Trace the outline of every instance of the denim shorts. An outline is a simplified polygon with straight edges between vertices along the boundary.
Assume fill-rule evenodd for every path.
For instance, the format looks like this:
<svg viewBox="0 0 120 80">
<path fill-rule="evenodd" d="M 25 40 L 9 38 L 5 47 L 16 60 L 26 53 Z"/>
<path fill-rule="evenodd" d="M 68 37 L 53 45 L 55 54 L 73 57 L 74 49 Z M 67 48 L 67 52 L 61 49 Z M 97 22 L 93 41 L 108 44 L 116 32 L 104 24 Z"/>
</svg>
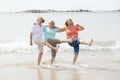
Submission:
<svg viewBox="0 0 120 80">
<path fill-rule="evenodd" d="M 80 45 L 79 40 L 78 38 L 74 38 L 73 37 L 72 42 L 67 43 L 72 47 L 74 48 L 74 52 L 75 54 L 79 54 L 79 43 Z"/>
</svg>

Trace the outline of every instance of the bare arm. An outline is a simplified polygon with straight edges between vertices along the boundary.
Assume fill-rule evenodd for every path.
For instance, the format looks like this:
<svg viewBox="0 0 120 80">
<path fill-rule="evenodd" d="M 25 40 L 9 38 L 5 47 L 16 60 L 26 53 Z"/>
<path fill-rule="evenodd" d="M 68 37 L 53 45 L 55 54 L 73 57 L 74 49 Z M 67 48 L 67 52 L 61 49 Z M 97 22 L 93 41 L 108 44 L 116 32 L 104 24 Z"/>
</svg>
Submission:
<svg viewBox="0 0 120 80">
<path fill-rule="evenodd" d="M 58 31 L 56 32 L 63 32 L 64 30 L 64 28 L 58 28 Z"/>
<path fill-rule="evenodd" d="M 30 45 L 32 46 L 33 45 L 32 40 L 32 33 L 30 33 Z"/>
<path fill-rule="evenodd" d="M 79 27 L 79 31 L 81 31 L 85 29 L 84 27 L 78 24 L 75 25 Z"/>
</svg>

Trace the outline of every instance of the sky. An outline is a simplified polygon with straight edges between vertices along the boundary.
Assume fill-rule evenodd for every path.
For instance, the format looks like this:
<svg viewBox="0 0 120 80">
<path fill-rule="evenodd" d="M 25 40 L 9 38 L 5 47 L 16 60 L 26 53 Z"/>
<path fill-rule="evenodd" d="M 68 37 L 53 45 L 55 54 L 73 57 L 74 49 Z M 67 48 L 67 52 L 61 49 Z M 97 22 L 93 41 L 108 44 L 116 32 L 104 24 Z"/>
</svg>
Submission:
<svg viewBox="0 0 120 80">
<path fill-rule="evenodd" d="M 47 9 L 62 10 L 69 10 L 74 9 L 72 10 L 81 9 L 96 10 L 116 10 L 120 9 L 120 0 L 0 0 L 0 12 L 9 11 L 7 12 L 12 11 L 20 11 L 32 9 L 40 9 L 42 10 Z"/>
</svg>

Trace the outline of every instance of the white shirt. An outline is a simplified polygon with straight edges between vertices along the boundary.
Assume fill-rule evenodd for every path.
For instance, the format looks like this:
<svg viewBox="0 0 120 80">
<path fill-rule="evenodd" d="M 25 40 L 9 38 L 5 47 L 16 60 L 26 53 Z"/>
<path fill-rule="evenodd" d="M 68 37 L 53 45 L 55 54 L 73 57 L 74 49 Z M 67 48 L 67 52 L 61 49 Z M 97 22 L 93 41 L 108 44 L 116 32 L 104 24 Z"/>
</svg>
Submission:
<svg viewBox="0 0 120 80">
<path fill-rule="evenodd" d="M 42 24 L 41 26 L 37 24 L 35 26 L 34 24 L 31 31 L 33 40 L 43 40 L 43 30 L 44 26 Z"/>
</svg>

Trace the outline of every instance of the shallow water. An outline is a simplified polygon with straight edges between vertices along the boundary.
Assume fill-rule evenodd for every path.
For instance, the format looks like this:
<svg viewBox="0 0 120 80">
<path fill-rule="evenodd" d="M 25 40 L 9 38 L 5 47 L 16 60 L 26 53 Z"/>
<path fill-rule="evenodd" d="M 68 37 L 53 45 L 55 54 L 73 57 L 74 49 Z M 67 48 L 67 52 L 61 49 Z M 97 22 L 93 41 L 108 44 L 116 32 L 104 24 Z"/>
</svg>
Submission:
<svg viewBox="0 0 120 80">
<path fill-rule="evenodd" d="M 79 57 L 77 61 L 77 63 L 75 67 L 73 67 L 72 62 L 73 54 L 73 50 L 67 43 L 61 44 L 54 64 L 60 67 L 62 71 L 73 71 L 73 72 L 77 70 L 79 73 L 81 70 L 85 71 L 89 70 L 90 71 L 119 71 L 120 69 L 120 31 L 119 33 L 120 27 L 120 22 L 119 24 L 120 18 L 120 13 L 118 12 L 89 12 L 87 13 L 35 13 L 16 13 L 18 14 L 12 13 L 14 14 L 6 13 L 7 14 L 0 13 L 0 23 L 0 50 L 0 67 L 7 66 L 11 66 L 30 65 L 36 65 L 37 61 L 37 54 L 38 56 L 37 46 L 35 45 L 31 47 L 29 44 L 29 35 L 32 25 L 36 20 L 37 16 L 43 16 L 46 20 L 47 21 L 43 24 L 47 24 L 50 20 L 54 20 L 55 21 L 57 26 L 62 27 L 64 26 L 64 23 L 66 19 L 71 18 L 74 20 L 75 24 L 79 23 L 85 27 L 85 29 L 83 32 L 79 32 L 79 37 L 81 40 L 88 41 L 91 39 L 89 38 L 94 38 L 94 41 L 92 46 L 91 47 L 83 45 L 80 45 L 80 52 Z M 47 66 L 50 62 L 50 58 L 51 54 L 50 53 L 50 49 L 46 47 L 44 47 L 44 53 L 42 61 L 46 63 Z M 64 32 L 62 33 L 58 33 L 56 34 L 56 38 L 63 39 L 65 39 L 65 34 Z"/>
</svg>

